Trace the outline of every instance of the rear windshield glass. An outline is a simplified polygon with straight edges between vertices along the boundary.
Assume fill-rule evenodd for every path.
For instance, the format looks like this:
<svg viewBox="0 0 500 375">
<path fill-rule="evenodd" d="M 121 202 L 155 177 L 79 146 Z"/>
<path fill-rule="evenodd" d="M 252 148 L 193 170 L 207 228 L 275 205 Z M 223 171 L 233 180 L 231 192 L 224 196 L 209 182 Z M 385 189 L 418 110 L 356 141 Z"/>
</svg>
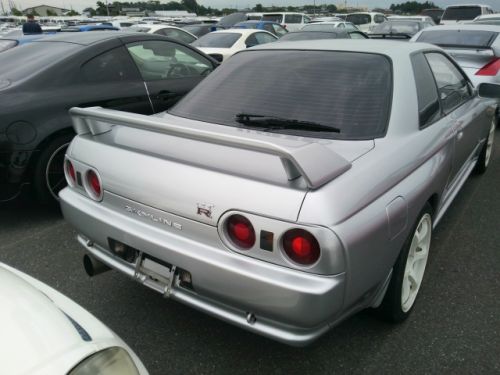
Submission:
<svg viewBox="0 0 500 375">
<path fill-rule="evenodd" d="M 390 22 L 385 22 L 377 26 L 373 31 L 375 33 L 387 33 L 406 34 L 415 35 L 419 30 L 419 23 L 414 21 L 388 21 Z"/>
<path fill-rule="evenodd" d="M 498 34 L 497 32 L 469 30 L 433 30 L 431 31 L 425 31 L 418 37 L 418 42 L 425 42 L 434 44 L 445 47 L 480 47 L 487 48 L 491 46 Z"/>
<path fill-rule="evenodd" d="M 1 40 L 0 38 L 0 52 L 5 51 L 16 46 L 18 42 L 13 40 Z"/>
<path fill-rule="evenodd" d="M 262 20 L 267 21 L 271 21 L 279 23 L 282 23 L 282 20 L 283 18 L 281 14 L 274 14 L 272 15 L 264 15 L 262 18 Z"/>
<path fill-rule="evenodd" d="M 145 27 L 135 27 L 131 28 L 131 31 L 133 31 L 147 33 L 151 30 L 151 28 Z"/>
<path fill-rule="evenodd" d="M 347 32 L 341 32 L 309 31 L 302 31 L 300 32 L 291 32 L 282 36 L 278 41 L 289 41 L 310 40 L 329 39 L 346 38 L 350 38 Z"/>
<path fill-rule="evenodd" d="M 8 79 L 12 81 L 19 80 L 38 72 L 44 68 L 62 60 L 66 56 L 81 48 L 81 46 L 73 43 L 53 42 L 33 42 L 5 51 L 0 54 L 0 79 Z"/>
<path fill-rule="evenodd" d="M 265 131 L 321 138 L 342 139 L 369 139 L 384 136 L 387 123 L 392 95 L 392 69 L 389 59 L 381 55 L 364 53 L 329 51 L 303 51 L 276 50 L 244 52 L 237 54 L 227 61 L 177 104 L 170 112 L 175 115 L 196 120 L 243 128 L 255 128 Z"/>
<path fill-rule="evenodd" d="M 337 24 L 327 24 L 313 23 L 311 24 L 307 24 L 301 28 L 303 29 L 301 30 L 310 31 L 330 31 L 334 30 L 337 26 Z"/>
<path fill-rule="evenodd" d="M 445 11 L 443 15 L 442 20 L 472 20 L 481 14 L 481 8 L 478 6 L 462 6 L 460 7 L 448 7 Z"/>
<path fill-rule="evenodd" d="M 367 24 L 371 23 L 371 16 L 367 14 L 349 14 L 351 15 L 347 15 L 346 20 L 348 22 L 350 22 L 356 25 L 360 25 Z"/>
<path fill-rule="evenodd" d="M 203 36 L 191 44 L 196 47 L 215 48 L 228 48 L 232 47 L 235 42 L 241 37 L 241 33 L 226 33 L 220 32 L 222 33 L 210 33 Z"/>
</svg>

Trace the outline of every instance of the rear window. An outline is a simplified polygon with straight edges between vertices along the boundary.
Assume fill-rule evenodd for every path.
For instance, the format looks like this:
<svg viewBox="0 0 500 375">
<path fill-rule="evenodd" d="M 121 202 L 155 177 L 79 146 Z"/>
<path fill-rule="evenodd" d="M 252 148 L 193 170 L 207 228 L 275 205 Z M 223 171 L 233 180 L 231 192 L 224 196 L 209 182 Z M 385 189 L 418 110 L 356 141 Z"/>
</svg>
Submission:
<svg viewBox="0 0 500 375">
<path fill-rule="evenodd" d="M 390 22 L 385 22 L 377 26 L 373 31 L 375 33 L 387 33 L 404 34 L 415 35 L 419 30 L 419 23 L 414 21 L 388 21 Z"/>
<path fill-rule="evenodd" d="M 132 30 L 133 31 L 145 33 L 148 33 L 151 29 L 152 28 L 144 27 L 133 27 Z"/>
<path fill-rule="evenodd" d="M 367 14 L 349 14 L 351 15 L 347 15 L 346 20 L 348 22 L 350 22 L 356 25 L 360 25 L 367 24 L 371 23 L 371 16 Z"/>
<path fill-rule="evenodd" d="M 193 46 L 203 48 L 203 47 L 208 48 L 231 48 L 237 40 L 241 37 L 241 33 L 226 33 L 220 32 L 222 33 L 210 33 L 203 36 L 197 40 L 192 43 Z"/>
<path fill-rule="evenodd" d="M 81 46 L 73 43 L 51 42 L 33 42 L 5 51 L 0 54 L 0 78 L 14 81 L 23 79 L 49 66 L 59 62 L 65 57 L 82 48 Z"/>
<path fill-rule="evenodd" d="M 392 70 L 390 60 L 382 55 L 363 53 L 331 51 L 305 51 L 275 50 L 244 52 L 235 55 L 206 79 L 175 106 L 170 113 L 181 117 L 235 127 L 252 127 L 251 122 L 241 119 L 255 119 L 254 124 L 267 118 L 273 120 L 280 119 L 276 125 L 283 124 L 284 120 L 291 122 L 293 129 L 262 128 L 262 121 L 258 124 L 259 130 L 320 138 L 343 139 L 370 139 L 384 136 L 386 129 L 392 97 Z M 314 131 L 311 122 L 322 131 Z"/>
<path fill-rule="evenodd" d="M 448 7 L 445 11 L 443 15 L 442 20 L 472 20 L 481 14 L 481 7 L 477 6 L 461 6 L 459 7 Z"/>
<path fill-rule="evenodd" d="M 308 31 L 333 31 L 337 26 L 337 24 L 327 24 L 314 23 L 310 24 L 306 24 L 305 26 L 303 26 L 301 30 Z"/>
<path fill-rule="evenodd" d="M 298 23 L 298 24 L 302 23 L 302 16 L 297 14 L 291 14 L 293 15 L 288 14 L 286 15 L 285 16 L 285 23 Z"/>
<path fill-rule="evenodd" d="M 278 41 L 290 41 L 311 40 L 328 39 L 347 38 L 349 37 L 346 32 L 342 32 L 310 31 L 302 31 L 300 32 L 291 32 L 287 34 L 282 36 Z"/>
<path fill-rule="evenodd" d="M 418 42 L 425 42 L 438 45 L 444 47 L 473 47 L 486 48 L 490 47 L 493 42 L 496 39 L 498 32 L 469 30 L 431 30 L 422 32 L 418 39 Z"/>
<path fill-rule="evenodd" d="M 262 18 L 263 21 L 271 21 L 279 23 L 282 23 L 283 17 L 281 14 L 273 14 L 271 15 L 264 15 Z"/>
</svg>

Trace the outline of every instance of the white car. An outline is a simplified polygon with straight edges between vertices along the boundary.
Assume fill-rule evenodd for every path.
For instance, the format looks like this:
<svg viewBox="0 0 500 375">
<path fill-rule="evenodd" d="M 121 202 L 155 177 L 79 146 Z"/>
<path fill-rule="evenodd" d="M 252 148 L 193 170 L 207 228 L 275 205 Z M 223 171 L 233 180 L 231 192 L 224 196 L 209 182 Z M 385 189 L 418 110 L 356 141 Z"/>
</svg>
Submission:
<svg viewBox="0 0 500 375">
<path fill-rule="evenodd" d="M 137 375 L 148 374 L 147 370 L 133 351 L 113 332 L 87 311 L 71 300 L 45 284 L 0 262 L 0 320 L 2 324 L 0 339 L 0 373 L 12 375 L 40 375 L 44 374 L 57 375 L 61 374 L 76 375 L 103 374 Z"/>
<path fill-rule="evenodd" d="M 136 25 L 127 30 L 153 34 L 163 35 L 176 40 L 189 44 L 197 40 L 197 37 L 189 32 L 180 28 L 174 26 L 158 24 L 142 24 Z"/>
<path fill-rule="evenodd" d="M 397 21 L 402 20 L 419 21 L 427 23 L 431 25 L 432 26 L 436 25 L 432 17 L 423 15 L 415 15 L 413 16 L 387 16 L 388 20 L 395 20 Z"/>
<path fill-rule="evenodd" d="M 357 26 L 350 22 L 345 21 L 341 20 L 340 21 L 328 22 L 317 22 L 306 24 L 300 29 L 303 31 L 332 31 L 336 29 L 359 30 Z"/>
<path fill-rule="evenodd" d="M 278 23 L 282 26 L 286 28 L 290 32 L 297 31 L 305 24 L 311 22 L 311 18 L 302 13 L 286 12 L 277 12 L 273 13 L 263 13 L 261 21 L 272 21 Z"/>
<path fill-rule="evenodd" d="M 227 30 L 217 31 L 206 34 L 190 44 L 220 62 L 223 62 L 237 52 L 245 49 L 251 47 L 258 45 L 276 41 L 278 38 L 274 35 L 266 31 L 257 29 L 229 29 Z"/>
<path fill-rule="evenodd" d="M 466 21 L 472 21 L 477 17 L 482 15 L 493 14 L 494 12 L 489 5 L 473 4 L 461 4 L 459 5 L 453 5 L 446 7 L 441 19 L 440 25 L 449 25 L 458 23 Z"/>
<path fill-rule="evenodd" d="M 346 16 L 346 21 L 354 24 L 362 31 L 366 33 L 370 33 L 377 25 L 388 20 L 385 15 L 381 13 L 373 12 L 357 12 L 355 13 L 351 13 Z"/>
</svg>

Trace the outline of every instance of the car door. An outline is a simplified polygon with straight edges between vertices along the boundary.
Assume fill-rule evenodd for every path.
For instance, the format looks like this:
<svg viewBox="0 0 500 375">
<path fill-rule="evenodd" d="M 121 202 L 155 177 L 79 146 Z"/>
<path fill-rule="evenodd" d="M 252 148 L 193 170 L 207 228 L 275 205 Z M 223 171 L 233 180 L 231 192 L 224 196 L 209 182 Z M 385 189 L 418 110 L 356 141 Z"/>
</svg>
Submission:
<svg viewBox="0 0 500 375">
<path fill-rule="evenodd" d="M 455 142 L 452 172 L 452 178 L 460 177 L 462 170 L 468 166 L 468 162 L 477 153 L 482 130 L 481 126 L 487 120 L 482 116 L 486 116 L 480 105 L 479 98 L 473 92 L 472 86 L 466 77 L 448 57 L 438 51 L 424 54 L 434 76 L 438 91 L 438 95 L 445 118 L 450 122 L 455 136 Z"/>
<path fill-rule="evenodd" d="M 79 79 L 82 84 L 72 86 L 67 88 L 67 92 L 68 98 L 73 97 L 78 98 L 78 102 L 71 104 L 83 107 L 96 106 L 137 113 L 151 115 L 153 111 L 144 83 L 134 63 L 124 47 L 120 46 L 111 49 L 101 53 L 84 62 L 80 67 L 80 74 Z M 78 90 L 73 95 L 73 89 Z"/>
<path fill-rule="evenodd" d="M 163 111 L 169 108 L 199 83 L 205 77 L 214 70 L 215 66 L 211 61 L 196 51 L 185 46 L 171 41 L 155 40 L 145 40 L 125 44 L 134 62 L 135 62 L 144 81 L 155 113 Z"/>
</svg>

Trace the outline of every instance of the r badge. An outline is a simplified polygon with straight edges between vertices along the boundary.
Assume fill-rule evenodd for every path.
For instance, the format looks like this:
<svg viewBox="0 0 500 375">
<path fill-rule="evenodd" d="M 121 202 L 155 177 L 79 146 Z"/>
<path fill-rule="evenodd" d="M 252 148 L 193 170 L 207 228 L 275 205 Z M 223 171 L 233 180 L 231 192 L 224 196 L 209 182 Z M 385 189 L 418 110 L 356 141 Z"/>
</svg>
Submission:
<svg viewBox="0 0 500 375">
<path fill-rule="evenodd" d="M 197 206 L 197 214 L 200 215 L 205 215 L 206 217 L 211 219 L 212 217 L 212 210 L 214 206 L 215 205 L 202 204 L 198 203 Z"/>
</svg>

